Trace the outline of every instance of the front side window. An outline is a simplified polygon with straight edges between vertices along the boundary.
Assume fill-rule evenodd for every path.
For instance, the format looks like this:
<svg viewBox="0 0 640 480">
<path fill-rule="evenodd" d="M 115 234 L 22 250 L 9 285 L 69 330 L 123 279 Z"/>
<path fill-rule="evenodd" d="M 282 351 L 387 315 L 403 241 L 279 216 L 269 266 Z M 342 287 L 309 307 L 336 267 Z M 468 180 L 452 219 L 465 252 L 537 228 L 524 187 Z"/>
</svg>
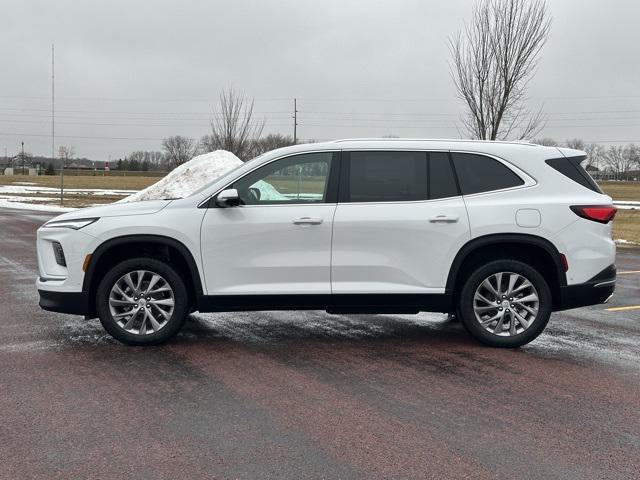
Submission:
<svg viewBox="0 0 640 480">
<path fill-rule="evenodd" d="M 264 166 L 238 180 L 230 187 L 238 190 L 241 205 L 247 205 L 292 204 L 297 203 L 322 203 L 326 202 L 329 174 L 333 156 L 333 152 L 322 152 L 297 155 L 279 159 Z"/>
<path fill-rule="evenodd" d="M 460 153 L 451 153 L 463 196 L 464 195 L 492 191 L 519 186 L 524 184 L 523 180 L 506 166 L 494 159 L 483 155 Z"/>
</svg>

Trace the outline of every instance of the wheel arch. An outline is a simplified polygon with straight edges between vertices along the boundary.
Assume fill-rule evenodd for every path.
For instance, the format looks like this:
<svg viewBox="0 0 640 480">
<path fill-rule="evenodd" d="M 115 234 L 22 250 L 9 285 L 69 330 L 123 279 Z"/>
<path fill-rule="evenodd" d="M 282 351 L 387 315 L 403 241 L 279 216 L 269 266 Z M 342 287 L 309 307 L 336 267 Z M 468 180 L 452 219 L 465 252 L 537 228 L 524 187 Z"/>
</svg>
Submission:
<svg viewBox="0 0 640 480">
<path fill-rule="evenodd" d="M 530 262 L 532 266 L 536 267 L 549 283 L 553 298 L 554 307 L 560 301 L 561 287 L 567 286 L 566 274 L 561 258 L 561 254 L 549 240 L 534 235 L 513 233 L 514 234 L 492 234 L 472 239 L 463 246 L 455 257 L 449 272 L 446 285 L 446 291 L 454 298 L 458 293 L 465 272 L 488 259 L 507 258 Z"/>
<path fill-rule="evenodd" d="M 181 242 L 173 238 L 160 235 L 137 234 L 116 237 L 109 239 L 98 246 L 92 254 L 84 276 L 82 291 L 88 295 L 90 316 L 96 316 L 95 299 L 95 294 L 100 279 L 105 272 L 117 262 L 140 256 L 149 256 L 171 262 L 179 271 L 187 284 L 187 289 L 194 305 L 197 297 L 201 296 L 203 292 L 202 282 L 197 264 L 190 250 Z"/>
</svg>

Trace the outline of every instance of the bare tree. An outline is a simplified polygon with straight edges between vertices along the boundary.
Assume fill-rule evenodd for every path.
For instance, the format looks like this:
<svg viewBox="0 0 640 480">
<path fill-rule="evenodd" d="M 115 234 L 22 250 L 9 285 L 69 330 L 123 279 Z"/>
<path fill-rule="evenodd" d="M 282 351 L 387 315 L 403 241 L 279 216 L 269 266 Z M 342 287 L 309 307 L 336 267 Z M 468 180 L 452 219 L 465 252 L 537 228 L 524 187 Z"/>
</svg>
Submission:
<svg viewBox="0 0 640 480">
<path fill-rule="evenodd" d="M 626 146 L 626 154 L 628 158 L 629 169 L 627 170 L 627 174 L 631 172 L 632 170 L 636 170 L 640 169 L 640 146 L 634 144 L 630 144 Z"/>
<path fill-rule="evenodd" d="M 450 39 L 450 50 L 452 55 L 451 72 L 458 95 L 466 104 L 467 111 L 462 120 L 469 137 L 480 139 L 504 139 L 516 134 L 519 139 L 531 139 L 543 129 L 544 121 L 541 110 L 533 112 L 526 108 L 525 88 L 536 70 L 538 56 L 549 35 L 551 23 L 544 0 L 483 0 L 474 7 L 472 22 Z"/>
<path fill-rule="evenodd" d="M 255 119 L 253 115 L 254 100 L 249 101 L 244 94 L 237 93 L 232 89 L 226 89 L 220 95 L 218 108 L 214 110 L 214 114 L 211 120 L 211 133 L 202 138 L 201 143 L 202 147 L 209 150 L 223 149 L 231 152 L 241 159 L 246 161 L 250 157 L 254 140 L 261 136 L 265 123 L 264 119 L 260 121 Z"/>
<path fill-rule="evenodd" d="M 605 156 L 606 150 L 602 145 L 595 143 L 591 143 L 584 146 L 584 150 L 587 154 L 587 159 L 585 167 L 586 169 L 599 171 L 605 162 Z"/>
<path fill-rule="evenodd" d="M 291 136 L 279 134 L 269 134 L 264 137 L 257 139 L 252 142 L 251 155 L 252 157 L 260 155 L 263 153 L 279 148 L 294 145 L 294 141 Z"/>
<path fill-rule="evenodd" d="M 58 151 L 58 155 L 62 163 L 62 168 L 68 166 L 70 160 L 74 157 L 76 153 L 75 151 L 75 147 L 71 146 L 59 146 Z"/>
<path fill-rule="evenodd" d="M 573 139 L 569 139 L 565 142 L 567 147 L 573 149 L 578 150 L 582 150 L 584 151 L 586 147 L 584 141 L 581 139 L 575 138 Z"/>
<path fill-rule="evenodd" d="M 608 169 L 611 173 L 615 174 L 616 178 L 621 179 L 628 177 L 629 173 L 638 163 L 638 147 L 632 144 L 626 146 L 618 145 L 610 146 L 607 150 L 604 158 Z"/>
<path fill-rule="evenodd" d="M 558 142 L 551 138 L 547 137 L 542 137 L 544 138 L 540 138 L 532 140 L 532 144 L 533 143 L 544 146 L 549 146 L 556 147 L 558 146 Z"/>
<path fill-rule="evenodd" d="M 166 138 L 162 142 L 162 146 L 165 152 L 167 159 L 172 166 L 176 167 L 190 160 L 197 153 L 197 145 L 194 139 L 184 136 L 178 136 L 180 135 Z"/>
</svg>

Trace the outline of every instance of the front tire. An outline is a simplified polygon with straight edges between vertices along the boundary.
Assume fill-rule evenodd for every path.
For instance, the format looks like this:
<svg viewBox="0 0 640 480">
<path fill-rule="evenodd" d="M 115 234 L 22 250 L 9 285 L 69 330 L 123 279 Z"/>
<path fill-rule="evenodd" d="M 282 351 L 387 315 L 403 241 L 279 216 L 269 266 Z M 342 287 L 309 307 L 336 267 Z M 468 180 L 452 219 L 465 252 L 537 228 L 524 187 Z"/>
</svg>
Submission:
<svg viewBox="0 0 640 480">
<path fill-rule="evenodd" d="M 458 298 L 458 307 L 463 325 L 474 338 L 487 345 L 497 347 L 519 347 L 532 341 L 544 330 L 550 318 L 552 307 L 552 298 L 549 286 L 540 273 L 529 265 L 520 261 L 504 259 L 492 261 L 473 270 L 463 285 Z"/>
<path fill-rule="evenodd" d="M 130 345 L 153 345 L 163 343 L 176 334 L 183 325 L 189 310 L 189 297 L 183 280 L 172 266 L 154 258 L 137 258 L 123 261 L 108 271 L 101 281 L 97 289 L 96 304 L 98 315 L 105 330 L 122 343 Z"/>
</svg>

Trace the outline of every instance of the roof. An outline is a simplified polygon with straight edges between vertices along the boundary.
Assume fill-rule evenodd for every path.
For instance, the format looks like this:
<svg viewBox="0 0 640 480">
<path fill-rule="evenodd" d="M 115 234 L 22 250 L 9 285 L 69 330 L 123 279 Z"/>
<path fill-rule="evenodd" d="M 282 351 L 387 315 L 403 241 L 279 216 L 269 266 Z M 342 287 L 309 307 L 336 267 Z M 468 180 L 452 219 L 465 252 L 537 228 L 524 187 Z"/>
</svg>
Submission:
<svg viewBox="0 0 640 480">
<path fill-rule="evenodd" d="M 558 149 L 525 142 L 448 139 L 432 139 L 370 138 L 357 138 L 353 139 L 341 139 L 319 143 L 299 144 L 274 150 L 265 154 L 269 158 L 276 156 L 314 151 L 335 150 L 369 149 L 404 150 L 416 149 L 451 150 L 491 154 L 499 156 L 509 156 L 520 153 L 524 150 L 551 158 L 559 156 Z"/>
<path fill-rule="evenodd" d="M 482 140 L 462 139 L 452 139 L 410 138 L 375 138 L 351 138 L 334 140 L 328 143 L 366 142 L 414 142 L 418 143 L 425 142 L 436 142 L 440 143 L 444 142 L 457 143 L 468 143 L 491 144 L 527 145 L 536 147 L 540 145 L 529 142 L 523 141 Z"/>
</svg>

